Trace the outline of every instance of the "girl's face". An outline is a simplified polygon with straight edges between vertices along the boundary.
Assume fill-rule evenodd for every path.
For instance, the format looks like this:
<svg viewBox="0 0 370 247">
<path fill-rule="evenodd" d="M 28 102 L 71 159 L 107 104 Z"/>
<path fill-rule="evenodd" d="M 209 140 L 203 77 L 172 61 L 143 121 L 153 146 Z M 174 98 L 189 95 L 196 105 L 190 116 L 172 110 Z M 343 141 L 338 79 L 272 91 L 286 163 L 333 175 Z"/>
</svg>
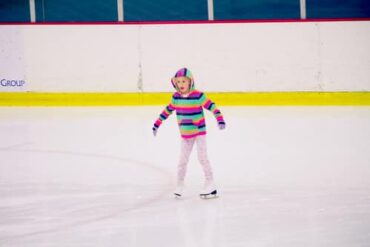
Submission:
<svg viewBox="0 0 370 247">
<path fill-rule="evenodd" d="M 179 77 L 175 78 L 175 81 L 177 88 L 181 94 L 186 94 L 190 92 L 191 81 L 190 80 L 188 77 Z"/>
</svg>

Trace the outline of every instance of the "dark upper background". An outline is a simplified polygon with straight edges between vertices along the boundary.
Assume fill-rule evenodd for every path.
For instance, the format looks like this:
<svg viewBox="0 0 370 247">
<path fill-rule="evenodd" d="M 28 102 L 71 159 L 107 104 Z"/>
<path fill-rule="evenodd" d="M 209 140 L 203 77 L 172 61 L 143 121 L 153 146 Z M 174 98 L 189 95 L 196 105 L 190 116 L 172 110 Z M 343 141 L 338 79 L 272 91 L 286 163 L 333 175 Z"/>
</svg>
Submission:
<svg viewBox="0 0 370 247">
<path fill-rule="evenodd" d="M 36 22 L 114 22 L 118 20 L 117 7 L 117 0 L 35 0 Z M 123 0 L 124 4 L 124 17 L 125 21 L 187 21 L 208 20 L 207 0 Z M 300 11 L 299 0 L 214 0 L 214 20 L 247 20 L 270 19 L 300 19 Z M 307 19 L 314 18 L 370 18 L 370 0 L 306 0 Z M 0 22 L 30 22 L 30 17 L 29 0 L 0 0 Z"/>
</svg>

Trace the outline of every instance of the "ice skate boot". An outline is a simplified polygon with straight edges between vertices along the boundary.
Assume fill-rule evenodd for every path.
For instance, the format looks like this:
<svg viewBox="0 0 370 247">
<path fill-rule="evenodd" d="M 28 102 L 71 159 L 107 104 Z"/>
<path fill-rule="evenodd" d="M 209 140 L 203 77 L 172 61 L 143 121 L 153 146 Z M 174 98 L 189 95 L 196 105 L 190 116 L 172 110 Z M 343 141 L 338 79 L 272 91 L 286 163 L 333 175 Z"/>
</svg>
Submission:
<svg viewBox="0 0 370 247">
<path fill-rule="evenodd" d="M 184 186 L 184 183 L 182 182 L 178 182 L 178 183 L 174 192 L 174 194 L 175 198 L 179 199 L 182 198 Z"/>
<path fill-rule="evenodd" d="M 202 191 L 200 194 L 200 198 L 205 199 L 209 199 L 216 198 L 218 197 L 217 192 L 217 191 L 216 187 L 212 181 L 207 181 L 209 182 L 206 182 Z"/>
</svg>

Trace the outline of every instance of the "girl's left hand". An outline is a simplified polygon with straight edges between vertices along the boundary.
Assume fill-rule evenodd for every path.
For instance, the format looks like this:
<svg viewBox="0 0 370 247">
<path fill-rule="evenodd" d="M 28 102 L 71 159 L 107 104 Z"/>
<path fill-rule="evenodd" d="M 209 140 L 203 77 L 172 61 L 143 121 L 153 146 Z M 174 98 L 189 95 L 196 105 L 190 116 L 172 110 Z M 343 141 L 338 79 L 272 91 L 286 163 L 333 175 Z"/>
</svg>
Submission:
<svg viewBox="0 0 370 247">
<path fill-rule="evenodd" d="M 225 129 L 226 125 L 225 123 L 218 123 L 218 126 L 220 130 L 221 130 Z"/>
</svg>

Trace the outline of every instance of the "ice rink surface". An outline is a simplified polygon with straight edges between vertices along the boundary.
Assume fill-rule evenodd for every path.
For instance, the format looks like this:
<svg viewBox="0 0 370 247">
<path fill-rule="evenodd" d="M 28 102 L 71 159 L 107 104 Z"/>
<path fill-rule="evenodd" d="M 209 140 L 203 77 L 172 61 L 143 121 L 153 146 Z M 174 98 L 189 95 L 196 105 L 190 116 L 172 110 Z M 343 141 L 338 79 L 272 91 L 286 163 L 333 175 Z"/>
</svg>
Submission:
<svg viewBox="0 0 370 247">
<path fill-rule="evenodd" d="M 171 116 L 159 129 L 157 137 L 153 137 L 151 127 L 163 107 L 31 108 L 4 108 L 0 109 L 0 246 L 13 247 L 119 246 L 128 247 L 195 247 L 326 246 L 370 246 L 370 107 L 221 107 L 228 129 L 219 131 L 211 113 L 206 112 L 208 151 L 220 195 L 219 199 L 201 200 L 198 195 L 203 183 L 203 174 L 194 151 L 189 164 L 185 194 L 183 200 L 175 200 L 172 195 L 180 146 L 180 139 L 175 116 Z"/>
</svg>

